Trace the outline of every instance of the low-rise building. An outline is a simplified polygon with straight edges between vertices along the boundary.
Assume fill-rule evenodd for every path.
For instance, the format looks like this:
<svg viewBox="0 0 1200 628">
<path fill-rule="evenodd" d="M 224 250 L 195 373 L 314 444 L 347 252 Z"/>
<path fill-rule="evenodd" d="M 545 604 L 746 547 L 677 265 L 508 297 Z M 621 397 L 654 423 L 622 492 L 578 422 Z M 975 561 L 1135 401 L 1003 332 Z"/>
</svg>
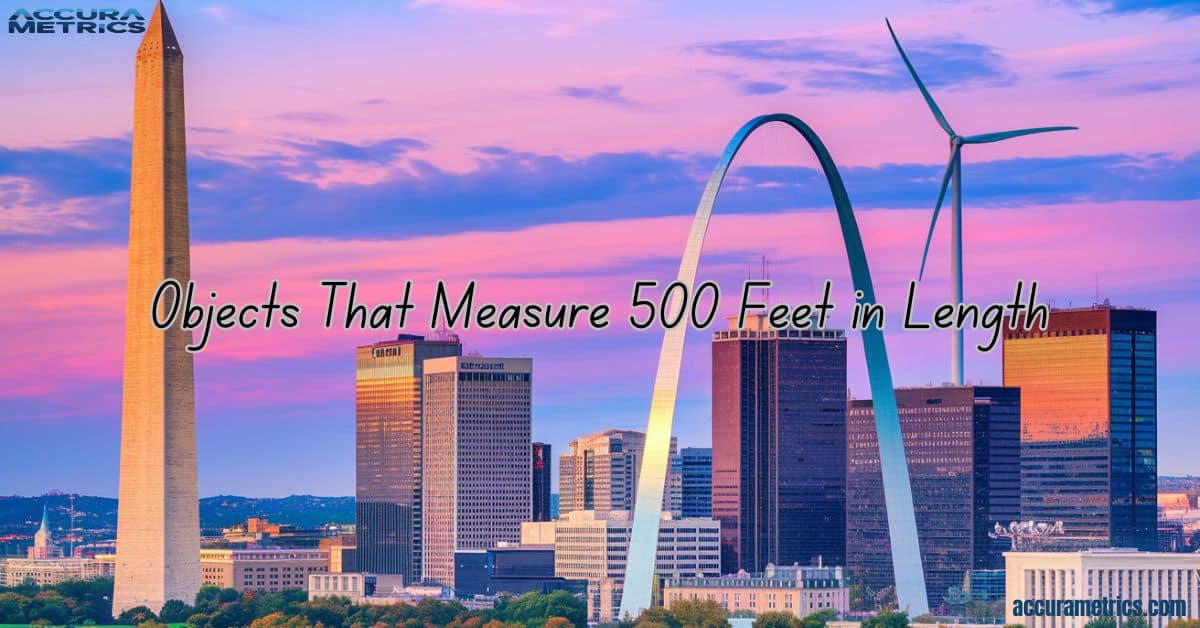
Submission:
<svg viewBox="0 0 1200 628">
<path fill-rule="evenodd" d="M 632 522 L 627 511 L 596 512 L 592 511 L 575 511 L 563 515 L 559 520 L 548 522 L 528 522 L 522 524 L 522 546 L 550 545 L 554 547 L 554 576 L 588 581 L 587 601 L 590 621 L 601 622 L 616 620 L 619 610 Z M 656 573 L 660 577 L 701 576 L 715 576 L 720 574 L 720 523 L 710 518 L 673 519 L 665 511 L 660 521 Z"/>
<path fill-rule="evenodd" d="M 200 556 L 202 582 L 240 591 L 263 591 L 272 592 L 293 589 L 303 590 L 307 585 L 308 574 L 328 572 L 329 566 L 329 551 L 317 549 L 276 548 L 272 549 L 201 549 Z"/>
<path fill-rule="evenodd" d="M 404 586 L 403 575 L 376 575 L 357 573 L 341 573 L 339 574 L 309 574 L 307 587 L 309 600 L 330 597 L 346 597 L 354 604 L 387 605 L 402 603 L 416 604 L 425 599 L 449 601 L 454 599 L 453 590 L 449 587 L 439 585 L 425 586 Z M 491 608 L 490 601 L 485 608 Z"/>
<path fill-rule="evenodd" d="M 357 571 L 357 551 L 355 534 L 332 536 L 321 540 L 318 548 L 329 552 L 329 573 L 353 572 Z"/>
<path fill-rule="evenodd" d="M 1023 624 L 1028 628 L 1080 628 L 1096 616 L 1115 616 L 1119 623 L 1139 609 L 1152 627 L 1163 628 L 1171 619 L 1200 618 L 1197 607 L 1200 602 L 1200 554 L 1143 552 L 1131 549 L 1110 548 L 1067 552 L 1006 552 L 1006 622 Z"/>
<path fill-rule="evenodd" d="M 849 594 L 842 567 L 813 567 L 797 566 L 781 567 L 768 564 L 765 571 L 759 574 L 740 573 L 736 575 L 713 577 L 673 577 L 665 579 L 663 587 L 663 604 L 668 609 L 675 603 L 688 600 L 717 601 L 728 613 L 748 611 L 755 614 L 770 612 L 785 612 L 801 617 L 823 610 L 834 610 L 840 615 L 849 611 Z"/>
<path fill-rule="evenodd" d="M 4 563 L 0 573 L 3 577 L 0 581 L 5 586 L 18 586 L 30 581 L 38 585 L 56 585 L 66 581 L 81 580 L 90 580 L 103 577 L 112 577 L 115 573 L 115 557 L 111 555 L 103 555 L 93 558 L 10 558 L 0 561 Z"/>
</svg>

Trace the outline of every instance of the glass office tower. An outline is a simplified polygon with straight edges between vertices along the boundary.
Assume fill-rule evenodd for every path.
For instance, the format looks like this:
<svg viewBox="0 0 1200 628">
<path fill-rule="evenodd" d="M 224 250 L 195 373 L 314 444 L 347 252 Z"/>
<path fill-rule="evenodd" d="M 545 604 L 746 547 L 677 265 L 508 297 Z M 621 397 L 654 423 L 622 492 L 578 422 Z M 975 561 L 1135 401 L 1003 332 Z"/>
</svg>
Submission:
<svg viewBox="0 0 1200 628">
<path fill-rule="evenodd" d="M 1157 548 L 1157 431 L 1156 318 L 1155 311 L 1117 308 L 1104 304 L 1086 308 L 1051 311 L 1046 331 L 1006 328 L 1003 343 L 1004 383 L 1022 389 L 1022 518 L 1048 522 L 1063 521 L 1065 534 L 1060 543 L 1067 547 L 1128 547 L 1151 551 Z"/>
<path fill-rule="evenodd" d="M 689 447 L 680 449 L 679 463 L 682 486 L 681 516 L 685 518 L 707 518 L 712 516 L 712 449 Z"/>
<path fill-rule="evenodd" d="M 533 442 L 532 447 L 532 516 L 531 521 L 551 521 L 551 506 L 550 501 L 552 456 L 550 443 Z"/>
<path fill-rule="evenodd" d="M 356 532 L 358 569 L 364 573 L 404 575 L 404 582 L 416 582 L 420 577 L 422 426 L 422 377 L 424 360 L 462 354 L 459 338 L 451 334 L 442 339 L 428 340 L 418 335 L 400 334 L 396 340 L 358 347 L 356 351 Z"/>
<path fill-rule="evenodd" d="M 819 559 L 829 565 L 843 565 L 845 560 L 846 340 L 842 330 L 772 330 L 761 316 L 750 316 L 745 328 L 715 332 L 712 347 L 712 397 L 713 517 L 721 521 L 722 573 L 762 572 L 768 563 L 809 565 Z"/>
<path fill-rule="evenodd" d="M 1003 569 L 1002 552 L 1009 550 L 1008 541 L 988 538 L 988 532 L 996 522 L 1006 525 L 1019 517 L 1020 471 L 1020 391 L 1016 388 L 963 386 L 896 389 L 896 396 L 912 487 L 918 533 L 930 608 L 935 609 L 946 603 L 950 587 L 962 588 L 967 571 Z M 851 400 L 848 419 L 847 562 L 853 578 L 876 591 L 895 584 L 872 400 Z"/>
</svg>

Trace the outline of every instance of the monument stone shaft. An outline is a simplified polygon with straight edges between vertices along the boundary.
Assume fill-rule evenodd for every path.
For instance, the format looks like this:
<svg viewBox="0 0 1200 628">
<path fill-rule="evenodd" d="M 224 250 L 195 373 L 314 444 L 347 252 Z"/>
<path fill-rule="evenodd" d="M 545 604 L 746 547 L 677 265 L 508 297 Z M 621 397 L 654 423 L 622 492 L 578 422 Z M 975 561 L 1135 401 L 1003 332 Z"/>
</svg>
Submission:
<svg viewBox="0 0 1200 628">
<path fill-rule="evenodd" d="M 124 366 L 118 528 L 113 614 L 144 604 L 157 613 L 168 599 L 177 599 L 191 604 L 200 587 L 198 490 L 195 430 L 193 358 L 185 349 L 192 339 L 177 323 L 163 332 L 152 326 L 151 302 L 163 279 L 175 278 L 185 287 L 190 277 L 183 78 L 183 56 L 161 1 L 156 6 L 137 53 L 132 158 L 129 253 Z"/>
</svg>

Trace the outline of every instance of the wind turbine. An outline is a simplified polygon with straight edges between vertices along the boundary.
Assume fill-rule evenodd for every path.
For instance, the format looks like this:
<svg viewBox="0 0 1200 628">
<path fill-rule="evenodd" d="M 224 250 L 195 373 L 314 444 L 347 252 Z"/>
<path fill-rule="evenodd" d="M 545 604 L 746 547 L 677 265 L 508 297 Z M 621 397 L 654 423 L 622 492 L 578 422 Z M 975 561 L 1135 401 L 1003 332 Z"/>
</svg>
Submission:
<svg viewBox="0 0 1200 628">
<path fill-rule="evenodd" d="M 923 83 L 899 42 L 889 20 L 884 19 L 890 34 L 906 66 L 938 124 L 948 134 L 950 142 L 950 156 L 941 184 L 925 245 L 919 277 L 922 279 L 933 233 L 947 189 L 953 179 L 952 211 L 951 274 L 953 302 L 956 307 L 962 303 L 963 295 L 962 260 L 961 155 L 963 145 L 992 143 L 1021 136 L 1059 131 L 1076 130 L 1075 126 L 1060 126 L 1031 128 L 963 136 L 955 132 Z M 951 366 L 953 383 L 961 386 L 964 382 L 963 330 L 955 329 L 952 336 Z"/>
</svg>

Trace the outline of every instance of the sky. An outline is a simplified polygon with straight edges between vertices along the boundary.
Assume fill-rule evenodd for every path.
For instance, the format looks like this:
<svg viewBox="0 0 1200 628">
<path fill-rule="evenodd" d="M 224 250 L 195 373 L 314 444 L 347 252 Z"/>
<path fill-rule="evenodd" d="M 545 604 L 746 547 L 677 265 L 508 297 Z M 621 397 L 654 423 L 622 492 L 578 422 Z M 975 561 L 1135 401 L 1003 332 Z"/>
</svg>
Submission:
<svg viewBox="0 0 1200 628">
<path fill-rule="evenodd" d="M 184 53 L 193 280 L 224 302 L 259 303 L 278 279 L 281 298 L 304 307 L 297 329 L 219 330 L 195 360 L 200 495 L 354 494 L 354 346 L 391 338 L 400 330 L 324 329 L 322 279 L 358 279 L 363 302 L 393 303 L 409 279 L 421 313 L 438 279 L 457 290 L 477 279 L 479 298 L 500 303 L 611 303 L 614 324 L 606 330 L 530 331 L 459 330 L 466 352 L 534 358 L 534 439 L 551 443 L 557 457 L 576 436 L 611 427 L 644 430 L 662 329 L 636 331 L 624 322 L 635 280 L 671 281 L 704 183 L 730 135 L 755 114 L 791 112 L 817 130 L 842 171 L 860 225 L 880 302 L 889 308 L 888 347 L 897 386 L 937 385 L 949 379 L 949 333 L 898 330 L 908 283 L 916 274 L 948 145 L 886 35 L 887 16 L 953 127 L 964 134 L 1067 123 L 1081 129 L 964 149 L 965 300 L 982 304 L 1009 300 L 1017 279 L 1039 281 L 1039 299 L 1057 306 L 1085 306 L 1097 299 L 1158 310 L 1160 473 L 1197 473 L 1200 344 L 1194 322 L 1200 297 L 1200 118 L 1200 6 L 1194 2 L 1025 0 L 1015 2 L 837 3 L 595 2 L 424 0 L 408 3 L 216 3 L 173 0 L 167 8 Z M 115 496 L 117 485 L 135 35 L 3 35 L 0 54 L 9 67 L 0 94 L 0 494 L 38 494 L 51 490 Z M 836 220 L 814 157 L 794 132 L 769 126 L 750 139 L 727 179 L 710 229 L 698 278 L 721 284 L 720 315 L 735 314 L 740 283 L 769 260 L 773 304 L 815 301 L 826 278 L 834 284 L 834 324 L 843 325 L 853 296 Z M 709 339 L 716 326 L 688 333 L 674 430 L 684 447 L 710 444 Z M 944 212 L 916 298 L 918 316 L 949 299 L 949 225 Z M 969 350 L 987 334 L 969 331 L 966 368 L 969 381 L 999 385 L 1002 355 Z M 849 386 L 855 397 L 869 397 L 858 334 L 849 334 Z M 402 331 L 423 334 L 423 314 Z M 133 2 L 147 18 L 153 5 Z"/>
</svg>

